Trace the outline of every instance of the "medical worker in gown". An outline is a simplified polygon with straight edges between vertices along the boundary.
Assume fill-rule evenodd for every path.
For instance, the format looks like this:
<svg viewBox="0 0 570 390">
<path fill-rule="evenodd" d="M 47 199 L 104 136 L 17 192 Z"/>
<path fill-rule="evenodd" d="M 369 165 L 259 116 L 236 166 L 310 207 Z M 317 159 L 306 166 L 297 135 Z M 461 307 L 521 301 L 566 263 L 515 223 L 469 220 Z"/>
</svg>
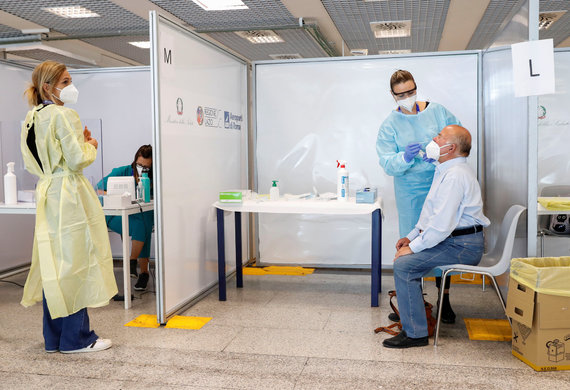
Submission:
<svg viewBox="0 0 570 390">
<path fill-rule="evenodd" d="M 91 135 L 87 127 L 83 128 L 77 112 L 64 105 L 76 103 L 78 92 L 65 65 L 50 60 L 38 65 L 32 73 L 32 82 L 25 93 L 32 108 L 26 116 L 21 133 L 21 150 L 26 170 L 39 177 L 36 189 L 36 218 L 31 267 L 27 278 L 21 303 L 27 307 L 43 300 L 43 332 L 46 352 L 74 353 L 79 352 L 93 352 L 107 349 L 112 345 L 111 340 L 99 338 L 90 328 L 87 308 L 105 306 L 117 292 L 107 228 L 102 208 L 97 196 L 89 181 L 83 176 L 82 171 L 96 159 L 98 143 Z"/>
<path fill-rule="evenodd" d="M 434 163 L 419 151 L 425 151 L 425 146 L 446 126 L 453 124 L 461 125 L 460 121 L 449 111 L 438 103 L 426 101 L 416 101 L 417 93 L 417 86 L 411 73 L 405 70 L 398 70 L 391 77 L 390 82 L 391 94 L 399 106 L 389 114 L 380 127 L 377 138 L 376 148 L 380 164 L 387 174 L 394 177 L 395 196 L 399 219 L 399 229 L 400 237 L 405 237 L 415 226 L 418 221 L 421 210 L 431 185 L 435 169 Z M 448 294 L 444 306 L 444 312 L 450 315 L 443 317 L 442 321 L 448 323 L 454 322 L 454 315 L 450 308 L 445 310 L 448 305 Z M 449 280 L 444 288 L 449 289 Z M 439 279 L 437 283 L 439 289 Z"/>
</svg>

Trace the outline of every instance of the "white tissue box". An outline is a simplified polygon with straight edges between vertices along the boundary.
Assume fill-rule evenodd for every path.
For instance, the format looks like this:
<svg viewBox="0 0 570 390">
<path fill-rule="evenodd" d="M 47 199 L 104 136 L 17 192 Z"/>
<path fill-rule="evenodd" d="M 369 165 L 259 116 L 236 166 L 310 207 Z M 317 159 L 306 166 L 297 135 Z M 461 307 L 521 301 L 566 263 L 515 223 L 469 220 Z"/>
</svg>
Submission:
<svg viewBox="0 0 570 390">
<path fill-rule="evenodd" d="M 124 208 L 131 205 L 131 198 L 130 194 L 124 194 L 122 195 L 107 195 L 103 197 L 103 207 L 106 208 Z"/>
</svg>

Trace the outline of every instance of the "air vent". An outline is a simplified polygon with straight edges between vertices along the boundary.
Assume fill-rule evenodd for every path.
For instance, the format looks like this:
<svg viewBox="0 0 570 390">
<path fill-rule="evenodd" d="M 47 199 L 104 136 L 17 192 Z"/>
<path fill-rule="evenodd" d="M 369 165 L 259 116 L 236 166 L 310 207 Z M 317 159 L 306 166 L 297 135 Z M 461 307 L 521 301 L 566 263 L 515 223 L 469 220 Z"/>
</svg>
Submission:
<svg viewBox="0 0 570 390">
<path fill-rule="evenodd" d="M 404 20 L 402 21 L 386 21 L 382 22 L 378 21 L 374 22 L 370 22 L 370 26 L 376 38 L 389 38 L 406 37 L 410 36 L 411 32 L 411 20 Z"/>
<path fill-rule="evenodd" d="M 560 17 L 566 13 L 566 10 L 561 10 L 563 11 L 559 11 L 545 12 L 539 13 L 539 30 L 546 30 L 550 28 Z"/>
<path fill-rule="evenodd" d="M 275 43 L 284 42 L 284 40 L 272 30 L 250 30 L 246 31 L 235 31 L 236 34 L 245 39 L 246 39 L 252 43 L 256 44 L 267 43 Z"/>
<path fill-rule="evenodd" d="M 368 49 L 353 49 L 349 52 L 354 55 L 357 56 L 364 56 L 368 54 Z"/>
<path fill-rule="evenodd" d="M 291 54 L 271 54 L 268 56 L 275 60 L 282 60 L 297 59 L 304 58 L 298 53 L 295 53 Z"/>
<path fill-rule="evenodd" d="M 380 54 L 402 54 L 411 53 L 411 50 L 409 49 L 403 49 L 399 50 L 381 50 L 377 53 Z"/>
</svg>

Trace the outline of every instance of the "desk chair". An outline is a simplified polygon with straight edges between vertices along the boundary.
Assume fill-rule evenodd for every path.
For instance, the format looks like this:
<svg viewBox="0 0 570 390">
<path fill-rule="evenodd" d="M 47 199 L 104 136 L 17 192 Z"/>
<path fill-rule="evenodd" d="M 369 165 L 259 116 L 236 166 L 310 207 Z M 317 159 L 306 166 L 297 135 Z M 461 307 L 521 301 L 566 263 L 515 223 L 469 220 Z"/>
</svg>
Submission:
<svg viewBox="0 0 570 390">
<path fill-rule="evenodd" d="M 509 268 L 513 248 L 516 229 L 520 215 L 527 209 L 520 205 L 514 205 L 509 208 L 502 221 L 499 234 L 493 250 L 483 255 L 480 263 L 476 266 L 457 264 L 435 267 L 442 271 L 442 280 L 452 272 L 462 272 L 478 274 L 489 276 L 492 281 L 504 311 L 506 312 L 506 308 L 505 301 L 501 293 L 495 277 L 504 274 Z M 437 345 L 442 313 L 442 304 L 438 308 L 435 336 L 434 345 Z M 444 289 L 440 289 L 440 294 L 439 301 L 443 303 L 443 297 Z"/>
<path fill-rule="evenodd" d="M 540 257 L 544 257 L 544 236 L 553 236 L 557 237 L 570 238 L 570 235 L 565 235 L 553 233 L 549 228 L 550 220 L 550 215 L 546 216 L 539 216 L 539 226 L 538 235 L 540 238 Z M 570 197 L 570 185 L 555 185 L 553 186 L 547 186 L 542 189 L 540 195 L 542 197 Z M 564 214 L 564 212 L 560 212 L 560 214 Z"/>
</svg>

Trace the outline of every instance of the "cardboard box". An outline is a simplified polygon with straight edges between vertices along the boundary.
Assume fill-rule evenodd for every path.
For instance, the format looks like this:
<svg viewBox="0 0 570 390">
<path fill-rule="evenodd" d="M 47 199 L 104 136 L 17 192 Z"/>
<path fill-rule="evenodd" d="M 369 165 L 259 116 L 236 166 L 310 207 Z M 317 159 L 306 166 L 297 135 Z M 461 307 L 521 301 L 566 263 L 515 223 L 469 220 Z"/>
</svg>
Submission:
<svg viewBox="0 0 570 390">
<path fill-rule="evenodd" d="M 570 297 L 540 293 L 510 277 L 507 304 L 507 314 L 512 320 L 512 354 L 530 366 L 537 371 L 570 370 Z"/>
</svg>

